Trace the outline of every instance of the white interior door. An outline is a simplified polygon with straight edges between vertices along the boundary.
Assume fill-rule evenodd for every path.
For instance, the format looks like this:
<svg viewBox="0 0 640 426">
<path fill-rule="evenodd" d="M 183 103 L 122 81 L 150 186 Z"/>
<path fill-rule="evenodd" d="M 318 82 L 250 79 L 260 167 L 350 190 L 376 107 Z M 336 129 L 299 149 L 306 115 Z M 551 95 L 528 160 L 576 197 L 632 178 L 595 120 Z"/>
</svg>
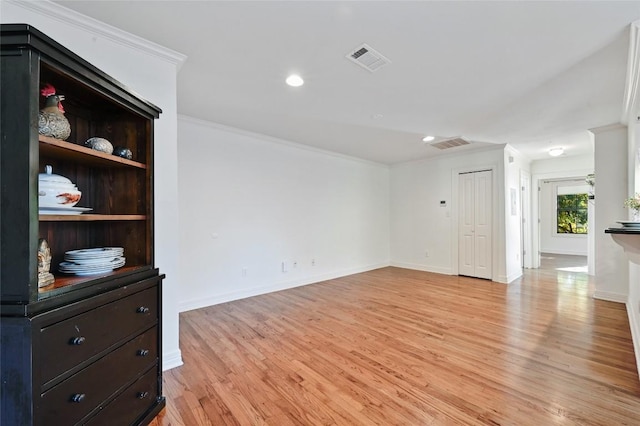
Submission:
<svg viewBox="0 0 640 426">
<path fill-rule="evenodd" d="M 459 174 L 460 209 L 459 214 L 459 257 L 458 274 L 487 279 L 492 279 L 492 170 Z"/>
</svg>

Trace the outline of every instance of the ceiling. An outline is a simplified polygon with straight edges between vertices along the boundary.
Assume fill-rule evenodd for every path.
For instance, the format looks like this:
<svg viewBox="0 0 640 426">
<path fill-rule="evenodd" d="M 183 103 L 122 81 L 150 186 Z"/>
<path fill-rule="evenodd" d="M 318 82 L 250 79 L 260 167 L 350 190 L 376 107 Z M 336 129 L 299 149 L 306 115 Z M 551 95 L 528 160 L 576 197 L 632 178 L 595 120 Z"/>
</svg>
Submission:
<svg viewBox="0 0 640 426">
<path fill-rule="evenodd" d="M 495 2 L 381 1 L 357 2 L 311 1 L 73 1 L 57 3 L 179 52 L 188 56 L 178 75 L 178 113 L 376 162 L 389 164 L 507 142 L 532 159 L 546 158 L 549 147 L 563 145 L 566 157 L 594 152 L 587 129 L 618 122 L 621 118 L 627 66 L 630 22 L 640 19 L 640 1 Z M 392 62 L 372 73 L 344 57 L 365 42 Z M 421 142 L 427 133 L 442 138 L 462 136 L 473 144 L 442 151 Z M 291 88 L 283 80 L 294 71 L 305 79 L 303 87 Z"/>
</svg>

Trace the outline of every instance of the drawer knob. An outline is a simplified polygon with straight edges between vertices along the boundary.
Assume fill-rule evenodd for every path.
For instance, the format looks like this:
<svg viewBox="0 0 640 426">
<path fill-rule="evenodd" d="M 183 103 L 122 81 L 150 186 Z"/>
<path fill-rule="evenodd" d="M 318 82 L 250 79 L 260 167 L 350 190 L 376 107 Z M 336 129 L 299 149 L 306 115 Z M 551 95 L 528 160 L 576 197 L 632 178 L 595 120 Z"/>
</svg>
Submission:
<svg viewBox="0 0 640 426">
<path fill-rule="evenodd" d="M 73 345 L 80 345 L 84 343 L 86 339 L 82 336 L 78 337 L 75 337 L 70 340 L 70 344 Z"/>
<path fill-rule="evenodd" d="M 85 397 L 85 394 L 84 394 L 78 393 L 80 394 L 76 394 L 72 395 L 71 400 L 72 402 L 79 403 L 83 401 Z"/>
<path fill-rule="evenodd" d="M 149 350 L 145 349 L 140 349 L 137 351 L 137 355 L 143 357 L 147 356 L 149 354 Z"/>
<path fill-rule="evenodd" d="M 136 312 L 139 313 L 146 314 L 150 312 L 150 310 L 149 308 L 144 306 L 141 306 L 137 308 Z"/>
<path fill-rule="evenodd" d="M 140 399 L 144 399 L 148 397 L 149 396 L 149 392 L 145 391 L 141 392 L 138 392 L 137 394 L 137 398 Z"/>
</svg>

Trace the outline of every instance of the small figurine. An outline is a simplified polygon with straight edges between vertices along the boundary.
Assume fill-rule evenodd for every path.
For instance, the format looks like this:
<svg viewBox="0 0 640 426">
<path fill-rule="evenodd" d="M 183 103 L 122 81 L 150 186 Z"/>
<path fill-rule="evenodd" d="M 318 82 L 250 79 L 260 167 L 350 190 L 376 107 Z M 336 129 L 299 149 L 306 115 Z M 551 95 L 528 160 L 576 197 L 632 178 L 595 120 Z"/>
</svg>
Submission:
<svg viewBox="0 0 640 426">
<path fill-rule="evenodd" d="M 45 97 L 45 106 L 39 113 L 38 130 L 40 134 L 62 140 L 66 140 L 71 135 L 71 130 L 69 122 L 65 116 L 63 107 L 61 101 L 65 99 L 64 95 L 56 94 L 56 89 L 51 84 L 47 84 L 41 91 L 41 95 Z"/>
<path fill-rule="evenodd" d="M 49 272 L 51 263 L 51 253 L 49 245 L 45 239 L 39 239 L 37 256 L 38 262 L 38 287 L 44 287 L 54 283 L 55 279 L 53 275 Z"/>
<path fill-rule="evenodd" d="M 133 157 L 132 151 L 129 149 L 124 147 L 116 146 L 113 151 L 113 155 L 114 155 L 127 159 L 131 160 Z"/>
</svg>

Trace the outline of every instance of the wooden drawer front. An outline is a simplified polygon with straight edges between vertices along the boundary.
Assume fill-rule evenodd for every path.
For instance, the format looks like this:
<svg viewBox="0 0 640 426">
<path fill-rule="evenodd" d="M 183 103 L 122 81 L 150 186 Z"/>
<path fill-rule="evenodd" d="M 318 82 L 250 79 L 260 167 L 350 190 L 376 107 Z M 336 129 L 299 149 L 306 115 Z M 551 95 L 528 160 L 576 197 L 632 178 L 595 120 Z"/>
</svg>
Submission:
<svg viewBox="0 0 640 426">
<path fill-rule="evenodd" d="M 102 351 L 129 335 L 155 324 L 158 318 L 158 288 L 154 287 L 107 304 L 47 327 L 41 329 L 41 347 L 43 352 L 41 366 L 41 380 L 43 384 Z"/>
<path fill-rule="evenodd" d="M 44 425 L 63 424 L 73 424 L 81 419 L 118 390 L 153 365 L 157 365 L 158 357 L 158 327 L 153 328 L 64 381 L 43 394 L 41 399 L 42 407 L 42 416 L 39 423 Z"/>
<path fill-rule="evenodd" d="M 159 381 L 157 368 L 153 368 L 142 377 L 134 383 L 103 409 L 94 417 L 89 420 L 85 425 L 97 426 L 101 425 L 108 426 L 119 425 L 123 426 L 135 424 L 152 406 L 156 404 L 159 396 Z"/>
</svg>

